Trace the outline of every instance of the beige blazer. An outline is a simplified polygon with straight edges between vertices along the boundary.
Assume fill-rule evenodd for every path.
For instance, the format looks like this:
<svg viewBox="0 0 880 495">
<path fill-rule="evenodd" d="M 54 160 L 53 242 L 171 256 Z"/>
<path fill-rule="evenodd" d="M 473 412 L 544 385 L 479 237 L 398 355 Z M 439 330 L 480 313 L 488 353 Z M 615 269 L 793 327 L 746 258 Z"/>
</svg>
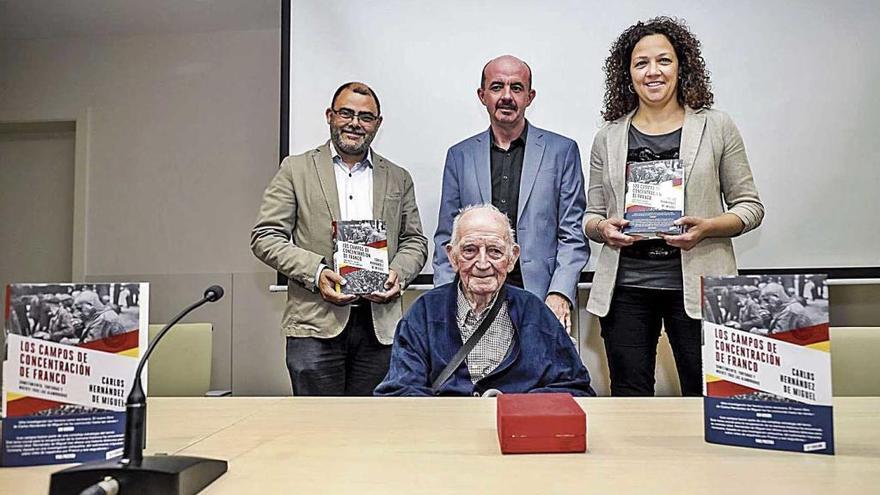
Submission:
<svg viewBox="0 0 880 495">
<path fill-rule="evenodd" d="M 349 318 L 350 306 L 337 306 L 323 300 L 315 285 L 315 273 L 320 263 L 332 266 L 333 245 L 332 238 L 332 221 L 340 219 L 340 209 L 330 147 L 328 143 L 299 155 L 287 157 L 265 191 L 257 220 L 251 234 L 251 249 L 258 258 L 288 277 L 288 302 L 282 320 L 282 331 L 286 336 L 331 338 L 341 333 Z M 411 176 L 407 171 L 373 152 L 373 218 L 384 220 L 387 226 L 390 267 L 399 275 L 402 288 L 408 286 L 421 270 L 427 259 L 427 240 L 423 233 Z M 402 316 L 402 301 L 398 298 L 386 304 L 371 303 L 376 336 L 382 344 L 391 344 L 396 325 Z"/>
<path fill-rule="evenodd" d="M 693 110 L 686 107 L 679 155 L 683 162 L 684 176 L 684 215 L 707 218 L 717 216 L 727 212 L 734 214 L 742 220 L 745 233 L 759 226 L 764 216 L 764 207 L 760 200 L 752 175 L 741 136 L 731 118 L 721 111 L 706 109 Z M 604 126 L 596 135 L 591 151 L 587 209 L 583 226 L 594 220 L 614 217 L 622 218 L 624 210 L 625 170 L 628 145 L 628 132 L 634 112 Z M 701 275 L 735 275 L 737 271 L 732 243 L 730 238 L 706 238 L 689 251 L 682 251 L 684 301 L 687 314 L 693 318 L 701 318 Z M 619 249 L 604 244 L 600 252 L 587 307 L 590 312 L 600 316 L 607 315 L 614 290 L 620 253 Z M 595 242 L 603 242 L 594 229 L 585 229 L 586 235 Z"/>
</svg>

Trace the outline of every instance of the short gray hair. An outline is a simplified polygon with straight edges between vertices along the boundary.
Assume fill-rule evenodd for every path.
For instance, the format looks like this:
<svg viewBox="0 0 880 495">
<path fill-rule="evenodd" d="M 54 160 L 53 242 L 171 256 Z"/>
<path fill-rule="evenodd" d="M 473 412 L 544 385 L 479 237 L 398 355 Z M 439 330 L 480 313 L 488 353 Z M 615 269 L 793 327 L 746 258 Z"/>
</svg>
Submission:
<svg viewBox="0 0 880 495">
<path fill-rule="evenodd" d="M 468 205 L 460 209 L 456 215 L 453 221 L 450 243 L 448 244 L 454 247 L 459 243 L 459 226 L 460 220 L 465 214 L 469 212 L 482 210 L 494 213 L 505 219 L 507 238 L 509 247 L 508 251 L 512 250 L 515 243 L 515 234 L 510 222 L 509 218 L 496 207 L 488 202 L 484 204 L 480 204 Z"/>
</svg>

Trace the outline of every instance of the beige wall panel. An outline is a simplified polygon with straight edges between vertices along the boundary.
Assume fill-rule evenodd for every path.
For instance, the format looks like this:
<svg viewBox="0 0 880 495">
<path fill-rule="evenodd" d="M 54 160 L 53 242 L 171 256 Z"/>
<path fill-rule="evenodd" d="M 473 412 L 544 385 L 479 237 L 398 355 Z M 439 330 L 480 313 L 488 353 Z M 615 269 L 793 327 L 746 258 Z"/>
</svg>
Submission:
<svg viewBox="0 0 880 495">
<path fill-rule="evenodd" d="M 285 293 L 269 293 L 269 286 L 275 283 L 276 273 L 267 271 L 256 273 L 233 273 L 233 284 L 235 292 L 232 311 L 233 316 L 232 367 L 232 388 L 234 395 L 291 395 L 291 387 L 285 363 L 285 340 L 280 329 L 281 320 L 287 297 Z"/>
<path fill-rule="evenodd" d="M 831 327 L 880 327 L 880 285 L 846 285 L 844 286 L 829 286 L 829 294 L 830 304 L 829 313 Z"/>
<path fill-rule="evenodd" d="M 74 181 L 74 131 L 42 132 L 42 125 L 34 124 L 18 130 L 9 125 L 0 125 L 0 226 L 0 245 L 3 253 L 0 257 L 0 288 L 12 282 L 70 282 L 71 272 Z"/>
<path fill-rule="evenodd" d="M 248 234 L 255 217 L 262 192 L 278 165 L 278 141 L 280 33 L 276 29 L 113 38 L 0 41 L 0 108 L 5 119 L 18 115 L 79 115 L 84 108 L 91 108 L 89 143 L 85 274 L 250 272 L 262 269 L 248 249 Z"/>
</svg>

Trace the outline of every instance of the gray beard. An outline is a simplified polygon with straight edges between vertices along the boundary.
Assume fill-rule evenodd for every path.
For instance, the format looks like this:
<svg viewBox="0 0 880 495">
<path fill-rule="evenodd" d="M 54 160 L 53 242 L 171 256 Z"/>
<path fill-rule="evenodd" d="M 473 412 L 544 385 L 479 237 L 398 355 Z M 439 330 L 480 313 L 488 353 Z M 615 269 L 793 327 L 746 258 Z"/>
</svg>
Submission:
<svg viewBox="0 0 880 495">
<path fill-rule="evenodd" d="M 369 148 L 374 136 L 369 134 L 369 133 L 364 136 L 364 140 L 362 144 L 358 146 L 352 146 L 343 143 L 341 139 L 341 131 L 335 128 L 331 128 L 331 140 L 338 151 L 350 155 L 359 155 L 365 153 Z"/>
</svg>

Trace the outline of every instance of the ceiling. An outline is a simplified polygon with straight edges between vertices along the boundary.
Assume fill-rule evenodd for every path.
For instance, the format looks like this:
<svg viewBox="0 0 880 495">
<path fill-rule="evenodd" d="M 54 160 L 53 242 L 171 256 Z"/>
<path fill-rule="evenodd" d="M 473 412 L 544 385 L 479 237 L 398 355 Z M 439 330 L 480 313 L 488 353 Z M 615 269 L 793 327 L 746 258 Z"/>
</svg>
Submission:
<svg viewBox="0 0 880 495">
<path fill-rule="evenodd" d="M 0 39 L 80 38 L 86 37 L 128 36 L 145 34 L 202 32 L 280 28 L 280 10 L 281 0 L 0 0 Z"/>
</svg>

